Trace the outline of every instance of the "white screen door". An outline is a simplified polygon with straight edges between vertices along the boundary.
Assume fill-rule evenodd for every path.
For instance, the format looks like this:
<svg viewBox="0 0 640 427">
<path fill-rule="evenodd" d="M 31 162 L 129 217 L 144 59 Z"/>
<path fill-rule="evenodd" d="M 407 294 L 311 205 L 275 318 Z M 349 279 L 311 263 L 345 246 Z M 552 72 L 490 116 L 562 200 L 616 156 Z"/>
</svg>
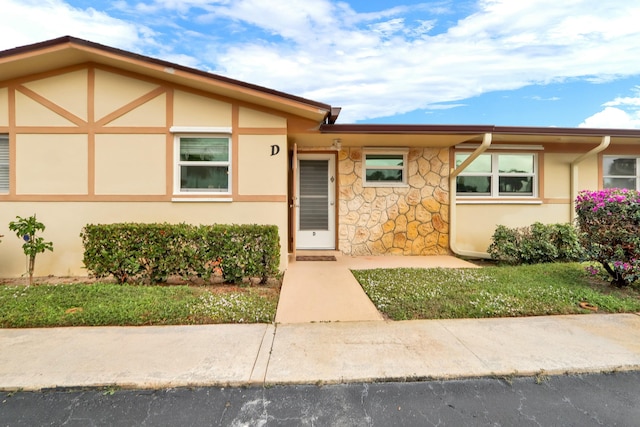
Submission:
<svg viewBox="0 0 640 427">
<path fill-rule="evenodd" d="M 335 156 L 328 154 L 306 154 L 298 153 L 298 159 L 297 178 L 298 182 L 297 189 L 297 202 L 296 206 L 297 212 L 297 249 L 335 249 Z"/>
</svg>

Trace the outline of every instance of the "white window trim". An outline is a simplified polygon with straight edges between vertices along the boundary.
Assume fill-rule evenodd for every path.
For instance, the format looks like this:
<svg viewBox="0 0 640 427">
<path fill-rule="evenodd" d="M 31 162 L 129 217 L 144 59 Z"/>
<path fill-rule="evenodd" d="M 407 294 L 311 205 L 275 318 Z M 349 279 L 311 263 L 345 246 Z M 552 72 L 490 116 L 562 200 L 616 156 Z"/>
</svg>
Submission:
<svg viewBox="0 0 640 427">
<path fill-rule="evenodd" d="M 640 189 L 640 156 L 636 155 L 603 155 L 602 162 L 602 188 L 604 188 L 604 180 L 608 178 L 614 179 L 617 178 L 634 178 L 636 183 L 636 190 Z M 604 158 L 611 158 L 618 159 L 622 158 L 629 159 L 636 159 L 636 172 L 635 176 L 629 175 L 606 175 L 604 169 Z"/>
<path fill-rule="evenodd" d="M 196 133 L 206 135 L 210 134 L 223 135 L 229 135 L 233 132 L 231 127 L 205 127 L 183 126 L 173 126 L 169 129 L 171 133 L 190 134 Z"/>
<path fill-rule="evenodd" d="M 226 195 L 232 194 L 232 138 L 230 133 L 181 133 L 174 135 L 174 195 L 187 195 L 192 197 L 201 196 Z M 180 168 L 183 163 L 180 160 L 180 141 L 182 137 L 197 138 L 227 138 L 229 147 L 229 159 L 225 162 L 183 162 L 187 164 L 196 166 L 200 165 L 223 166 L 227 166 L 228 170 L 228 182 L 227 191 L 181 191 L 180 178 L 181 180 L 181 173 Z"/>
<path fill-rule="evenodd" d="M 481 154 L 484 155 L 490 155 L 492 169 L 491 173 L 476 173 L 463 171 L 457 177 L 472 176 L 487 176 L 491 177 L 491 185 L 490 194 L 464 193 L 460 193 L 456 192 L 457 201 L 462 201 L 474 198 L 481 199 L 506 200 L 523 199 L 533 199 L 538 198 L 539 176 L 539 158 L 537 153 L 533 152 L 502 152 L 489 152 Z M 522 194 L 518 194 L 500 195 L 499 186 L 499 177 L 506 176 L 510 174 L 498 173 L 498 162 L 497 158 L 501 155 L 511 155 L 509 154 L 528 155 L 532 155 L 534 160 L 534 169 L 533 173 L 524 173 L 512 174 L 519 176 L 530 176 L 533 178 L 532 183 L 532 195 Z M 454 163 L 457 154 L 472 154 L 458 151 L 454 153 Z"/>
<path fill-rule="evenodd" d="M 408 187 L 407 179 L 408 171 L 408 156 L 409 148 L 386 148 L 380 147 L 370 148 L 364 147 L 362 153 L 362 177 L 363 187 Z M 403 155 L 402 178 L 402 182 L 367 182 L 366 177 L 366 173 L 367 169 L 366 164 L 366 157 L 368 154 L 397 155 Z M 401 169 L 396 167 L 383 167 L 377 169 L 383 169 L 396 170 Z"/>
</svg>

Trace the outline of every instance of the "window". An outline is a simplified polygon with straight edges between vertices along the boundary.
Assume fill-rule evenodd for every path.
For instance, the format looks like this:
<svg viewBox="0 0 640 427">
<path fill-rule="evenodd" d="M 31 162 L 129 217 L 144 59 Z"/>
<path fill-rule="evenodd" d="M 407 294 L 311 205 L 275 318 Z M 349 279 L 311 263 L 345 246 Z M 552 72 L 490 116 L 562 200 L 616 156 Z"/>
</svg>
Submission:
<svg viewBox="0 0 640 427">
<path fill-rule="evenodd" d="M 406 185 L 406 176 L 407 154 L 408 150 L 371 150 L 364 152 L 364 159 L 363 163 L 364 173 L 364 186 L 391 186 Z"/>
<path fill-rule="evenodd" d="M 512 197 L 532 197 L 536 195 L 537 189 L 537 155 L 530 153 L 493 153 L 489 154 L 481 154 L 457 177 L 456 186 L 457 196 Z M 469 153 L 457 153 L 455 157 L 456 168 L 471 155 Z"/>
<path fill-rule="evenodd" d="M 178 160 L 176 170 L 176 192 L 181 193 L 230 193 L 230 136 L 176 136 L 176 156 Z"/>
<path fill-rule="evenodd" d="M 0 193 L 9 193 L 9 138 L 7 134 L 0 134 Z"/>
<path fill-rule="evenodd" d="M 632 156 L 603 156 L 603 188 L 623 188 L 635 190 L 640 188 L 639 184 L 640 174 L 639 175 L 640 168 L 638 165 L 640 158 Z"/>
</svg>

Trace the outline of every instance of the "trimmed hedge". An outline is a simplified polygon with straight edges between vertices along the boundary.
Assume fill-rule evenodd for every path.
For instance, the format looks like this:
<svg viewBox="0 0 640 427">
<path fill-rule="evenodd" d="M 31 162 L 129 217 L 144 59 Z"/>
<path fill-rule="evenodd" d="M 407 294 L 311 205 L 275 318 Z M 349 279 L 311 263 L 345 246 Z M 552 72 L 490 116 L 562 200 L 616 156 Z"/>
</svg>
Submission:
<svg viewBox="0 0 640 427">
<path fill-rule="evenodd" d="M 570 224 L 544 224 L 537 222 L 528 227 L 516 228 L 510 228 L 502 225 L 498 225 L 492 237 L 492 242 L 488 250 L 491 258 L 500 262 L 513 265 L 555 262 L 562 262 L 581 261 L 585 255 L 584 250 L 580 243 L 578 233 L 575 227 Z"/>
<path fill-rule="evenodd" d="M 89 272 L 97 277 L 112 275 L 121 283 L 144 280 L 153 283 L 164 282 L 171 276 L 191 277 L 196 276 L 208 280 L 214 275 L 221 275 L 225 282 L 239 283 L 246 278 L 261 278 L 264 283 L 268 277 L 277 275 L 280 261 L 280 245 L 277 226 L 271 225 L 215 225 L 163 224 L 120 223 L 116 224 L 90 224 L 85 226 L 80 234 L 84 247 L 84 263 Z"/>
</svg>

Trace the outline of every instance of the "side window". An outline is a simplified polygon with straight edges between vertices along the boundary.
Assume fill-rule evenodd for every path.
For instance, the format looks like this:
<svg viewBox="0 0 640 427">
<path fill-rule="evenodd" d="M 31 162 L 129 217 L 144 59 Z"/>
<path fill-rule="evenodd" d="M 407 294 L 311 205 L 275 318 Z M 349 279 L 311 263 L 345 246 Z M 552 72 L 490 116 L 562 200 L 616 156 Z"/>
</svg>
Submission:
<svg viewBox="0 0 640 427">
<path fill-rule="evenodd" d="M 638 163 L 638 157 L 626 156 L 611 156 L 607 155 L 603 157 L 603 188 L 622 188 L 634 190 L 638 189 L 639 172 Z"/>
<path fill-rule="evenodd" d="M 490 154 L 481 154 L 457 177 L 456 184 L 457 195 L 462 196 L 509 197 L 536 197 L 537 185 L 537 156 L 532 153 L 492 153 Z M 456 167 L 469 157 L 471 153 L 457 153 L 455 157 Z"/>
<path fill-rule="evenodd" d="M 176 136 L 176 143 L 176 193 L 230 193 L 230 136 L 189 136 Z"/>
<path fill-rule="evenodd" d="M 7 134 L 0 134 L 0 193 L 9 193 L 9 138 Z"/>
<path fill-rule="evenodd" d="M 407 169 L 407 150 L 379 151 L 364 151 L 363 158 L 363 168 L 364 186 L 401 186 L 406 185 Z"/>
</svg>

